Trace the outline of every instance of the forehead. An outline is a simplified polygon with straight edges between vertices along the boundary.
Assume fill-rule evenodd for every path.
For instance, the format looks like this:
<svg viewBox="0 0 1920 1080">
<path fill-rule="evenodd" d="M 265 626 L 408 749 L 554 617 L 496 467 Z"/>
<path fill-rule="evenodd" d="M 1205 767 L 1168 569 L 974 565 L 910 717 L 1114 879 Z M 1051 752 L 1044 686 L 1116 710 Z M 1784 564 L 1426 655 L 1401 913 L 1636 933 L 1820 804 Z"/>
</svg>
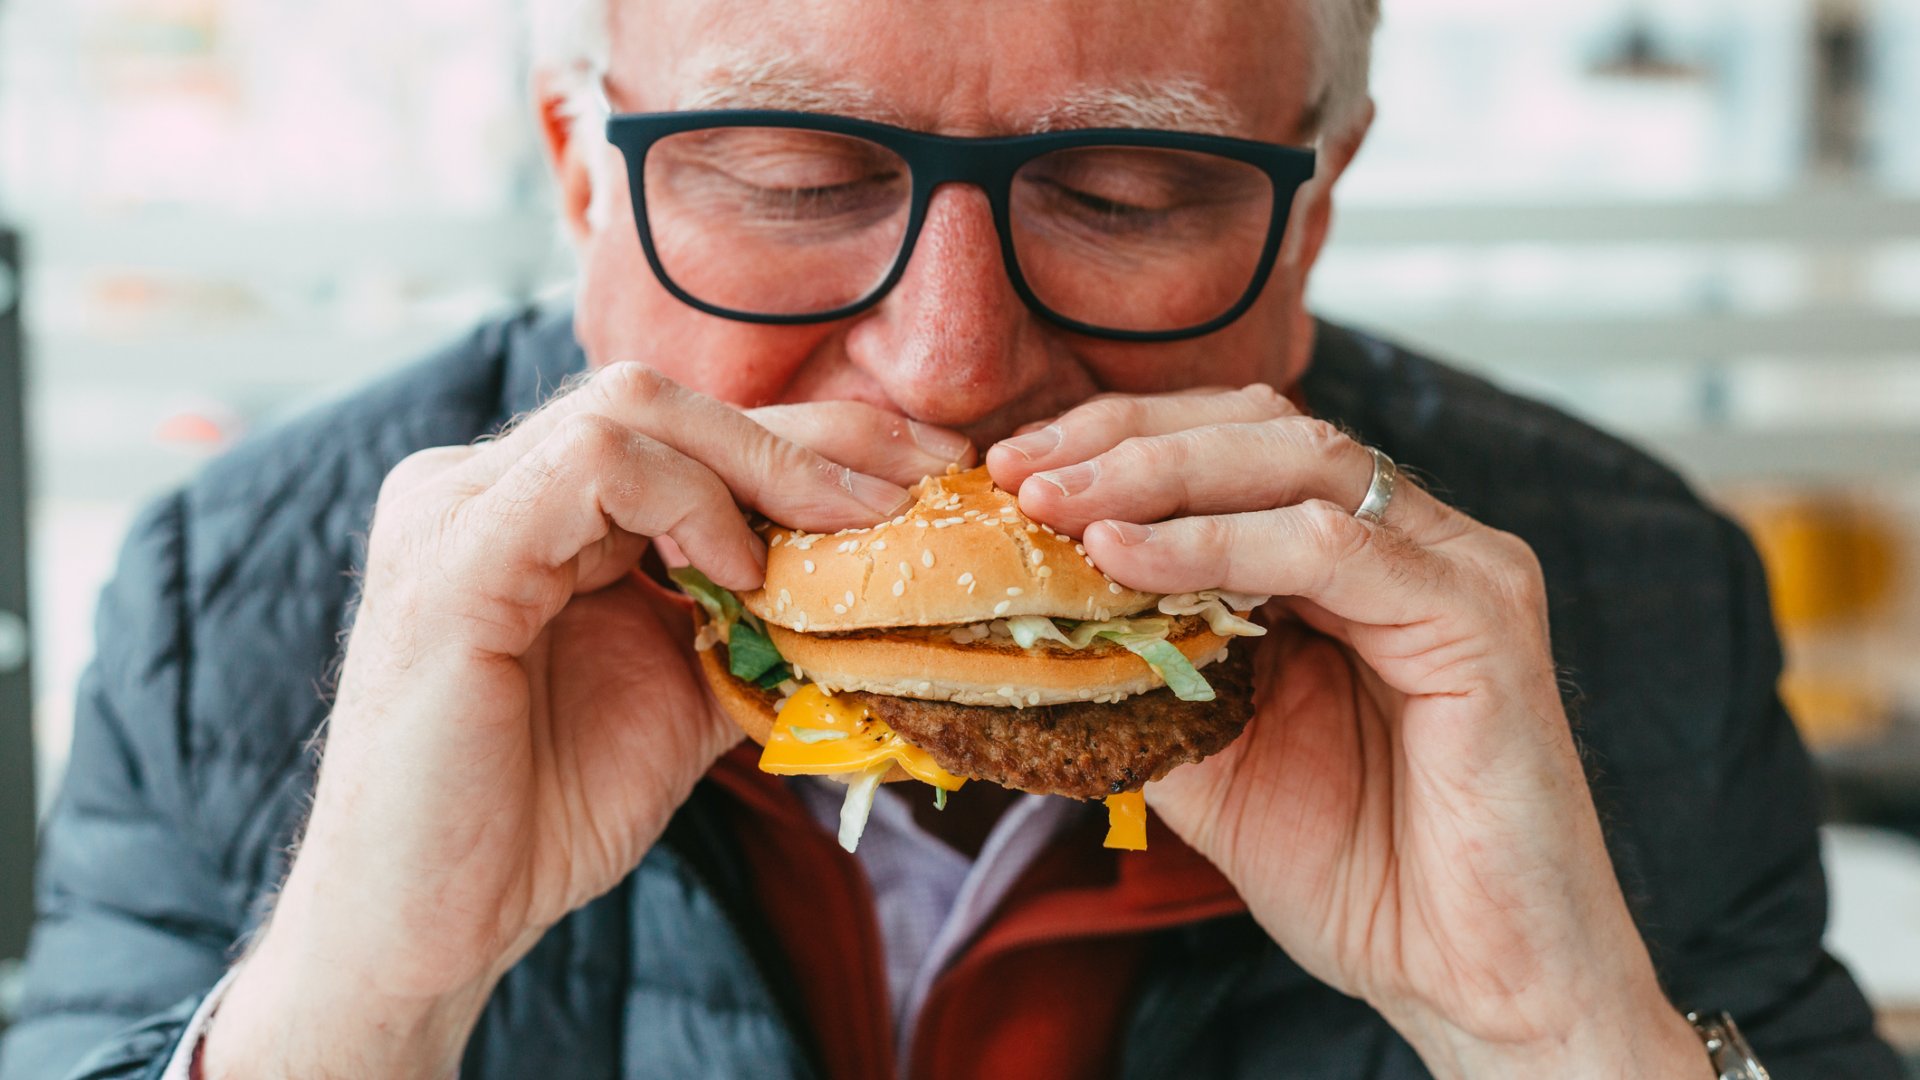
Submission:
<svg viewBox="0 0 1920 1080">
<path fill-rule="evenodd" d="M 950 134 L 1000 134 L 1057 128 L 1123 126 L 1208 131 L 1284 141 L 1298 137 L 1314 93 L 1307 0 L 1128 0 L 1004 0 L 868 2 L 864 0 L 614 0 L 610 87 L 622 110 L 757 107 L 844 113 Z"/>
</svg>

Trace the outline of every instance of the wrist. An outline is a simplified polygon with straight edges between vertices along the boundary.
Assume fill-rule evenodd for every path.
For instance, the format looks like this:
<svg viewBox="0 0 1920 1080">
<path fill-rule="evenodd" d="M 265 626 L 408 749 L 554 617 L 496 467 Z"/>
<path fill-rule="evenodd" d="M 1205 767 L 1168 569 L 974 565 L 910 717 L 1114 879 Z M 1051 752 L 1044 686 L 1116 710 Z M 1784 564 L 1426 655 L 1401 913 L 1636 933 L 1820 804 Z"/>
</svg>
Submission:
<svg viewBox="0 0 1920 1080">
<path fill-rule="evenodd" d="M 1436 1078 L 1530 1078 L 1546 1076 L 1600 1080 L 1647 1076 L 1710 1079 L 1715 1076 L 1699 1036 L 1684 1015 L 1656 992 L 1617 1009 L 1572 1008 L 1559 1014 L 1568 1018 L 1560 1024 L 1531 1024 L 1528 1033 L 1489 1038 L 1433 1014 L 1394 1020 L 1395 1026 L 1414 1047 Z"/>
<path fill-rule="evenodd" d="M 353 970 L 290 922 L 275 930 L 278 915 L 235 971 L 203 1038 L 205 1080 L 238 1080 L 243 1077 L 276 1076 L 290 1080 L 347 1075 L 392 1077 L 398 1080 L 445 1080 L 456 1073 L 468 1039 L 491 992 L 494 979 L 430 995 L 402 995 L 380 985 L 377 974 Z"/>
</svg>

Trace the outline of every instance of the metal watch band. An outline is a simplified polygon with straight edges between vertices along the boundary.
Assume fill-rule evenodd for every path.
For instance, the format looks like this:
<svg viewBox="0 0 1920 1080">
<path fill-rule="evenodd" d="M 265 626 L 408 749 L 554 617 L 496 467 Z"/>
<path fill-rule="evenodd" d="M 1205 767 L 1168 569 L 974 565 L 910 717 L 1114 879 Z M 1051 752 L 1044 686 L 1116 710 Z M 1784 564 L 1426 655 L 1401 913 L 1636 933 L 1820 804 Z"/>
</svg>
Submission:
<svg viewBox="0 0 1920 1080">
<path fill-rule="evenodd" d="M 1770 1080 L 1769 1074 L 1756 1058 L 1730 1015 L 1724 1012 L 1709 1014 L 1688 1011 L 1686 1018 L 1700 1036 L 1707 1051 L 1710 1063 L 1716 1070 L 1720 1080 Z"/>
</svg>

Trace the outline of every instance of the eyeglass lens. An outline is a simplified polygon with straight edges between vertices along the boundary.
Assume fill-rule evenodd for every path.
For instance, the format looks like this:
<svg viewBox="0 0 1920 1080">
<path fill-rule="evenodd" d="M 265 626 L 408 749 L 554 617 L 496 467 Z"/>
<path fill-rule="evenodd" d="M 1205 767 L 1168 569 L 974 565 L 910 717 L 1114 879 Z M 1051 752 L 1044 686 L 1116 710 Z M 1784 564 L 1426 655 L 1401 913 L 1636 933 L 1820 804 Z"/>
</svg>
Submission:
<svg viewBox="0 0 1920 1080">
<path fill-rule="evenodd" d="M 673 134 L 652 145 L 643 172 L 647 223 L 661 268 L 680 289 L 707 304 L 743 314 L 805 316 L 852 305 L 869 296 L 887 277 L 899 257 L 911 209 L 912 182 L 906 163 L 890 150 L 864 139 L 828 132 L 776 127 L 723 127 Z M 1054 151 L 1029 161 L 1015 175 L 1010 193 L 1011 243 L 1021 273 L 1039 302 L 1066 319 L 1108 329 L 1150 332 L 1196 327 L 1226 313 L 1252 283 L 1269 230 L 1274 194 L 1266 172 L 1250 164 L 1208 153 L 1114 145 Z"/>
</svg>

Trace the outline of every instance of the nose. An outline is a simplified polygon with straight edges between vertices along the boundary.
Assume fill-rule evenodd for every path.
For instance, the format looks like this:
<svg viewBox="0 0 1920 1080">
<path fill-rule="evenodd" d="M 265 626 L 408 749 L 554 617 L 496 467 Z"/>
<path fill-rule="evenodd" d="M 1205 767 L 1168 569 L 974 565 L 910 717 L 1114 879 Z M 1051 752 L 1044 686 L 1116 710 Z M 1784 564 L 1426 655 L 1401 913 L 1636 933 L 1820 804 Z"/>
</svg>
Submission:
<svg viewBox="0 0 1920 1080">
<path fill-rule="evenodd" d="M 891 399 L 915 417 L 948 426 L 965 427 L 993 414 L 1026 393 L 1045 373 L 1041 333 L 1007 276 L 988 198 L 978 188 L 950 183 L 932 193 L 926 217 L 903 276 L 888 296 L 850 328 L 847 343 L 850 359 L 884 385 Z"/>
</svg>

